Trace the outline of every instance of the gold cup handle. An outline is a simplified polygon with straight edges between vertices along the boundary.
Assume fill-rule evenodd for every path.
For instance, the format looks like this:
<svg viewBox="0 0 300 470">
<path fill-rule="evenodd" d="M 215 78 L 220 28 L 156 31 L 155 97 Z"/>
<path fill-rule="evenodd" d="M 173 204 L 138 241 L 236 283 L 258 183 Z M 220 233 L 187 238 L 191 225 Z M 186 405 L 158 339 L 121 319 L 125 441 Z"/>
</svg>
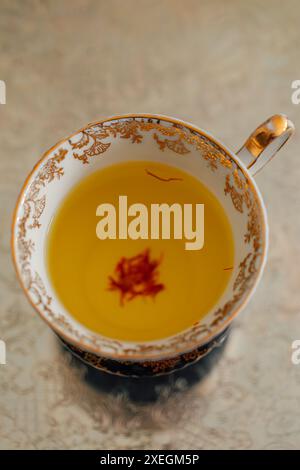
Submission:
<svg viewBox="0 0 300 470">
<path fill-rule="evenodd" d="M 278 151 L 285 143 L 293 133 L 295 128 L 292 122 L 283 114 L 276 114 L 260 125 L 249 137 L 245 143 L 238 152 L 235 152 L 248 169 L 251 175 L 254 175 L 265 166 L 266 163 L 273 158 Z"/>
</svg>

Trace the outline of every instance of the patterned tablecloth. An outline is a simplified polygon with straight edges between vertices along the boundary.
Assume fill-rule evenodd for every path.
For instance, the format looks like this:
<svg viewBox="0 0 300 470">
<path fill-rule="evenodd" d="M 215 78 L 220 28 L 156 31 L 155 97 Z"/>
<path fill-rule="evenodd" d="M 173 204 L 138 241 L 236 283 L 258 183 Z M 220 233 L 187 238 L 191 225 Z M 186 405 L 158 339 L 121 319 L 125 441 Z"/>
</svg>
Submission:
<svg viewBox="0 0 300 470">
<path fill-rule="evenodd" d="M 299 187 L 300 169 L 298 157 L 300 138 L 297 134 L 276 159 L 256 177 L 268 209 L 270 228 L 270 247 L 268 264 L 262 281 L 254 298 L 238 321 L 226 346 L 214 368 L 207 375 L 199 365 L 183 373 L 150 383 L 131 381 L 93 373 L 64 352 L 54 335 L 28 305 L 19 287 L 11 264 L 9 243 L 11 214 L 20 187 L 26 175 L 43 151 L 60 139 L 90 121 L 114 114 L 130 112 L 150 112 L 168 114 L 188 120 L 210 131 L 233 149 L 237 149 L 257 124 L 274 113 L 284 112 L 300 127 L 300 108 L 291 102 L 291 81 L 299 79 L 300 7 L 298 0 L 279 1 L 165 0 L 127 0 L 125 12 L 122 0 L 100 1 L 66 1 L 2 0 L 0 7 L 0 79 L 6 81 L 7 105 L 0 105 L 0 337 L 7 345 L 7 365 L 0 367 L 0 448 L 52 449 L 59 448 L 139 449 L 240 448 L 300 448 L 300 368 L 291 363 L 291 341 L 300 338 L 300 248 Z"/>
</svg>

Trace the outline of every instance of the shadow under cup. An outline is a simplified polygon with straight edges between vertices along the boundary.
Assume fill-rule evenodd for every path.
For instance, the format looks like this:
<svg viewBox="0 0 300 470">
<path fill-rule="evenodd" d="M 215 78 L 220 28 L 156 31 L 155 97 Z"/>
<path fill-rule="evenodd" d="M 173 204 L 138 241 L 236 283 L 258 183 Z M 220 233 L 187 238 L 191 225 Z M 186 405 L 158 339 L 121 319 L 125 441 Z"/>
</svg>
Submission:
<svg viewBox="0 0 300 470">
<path fill-rule="evenodd" d="M 16 207 L 12 237 L 12 249 L 17 272 L 22 286 L 31 303 L 74 354 L 84 361 L 101 370 L 121 375 L 134 376 L 150 376 L 168 373 L 197 361 L 223 342 L 227 332 L 227 327 L 249 298 L 261 274 L 265 258 L 266 244 L 266 217 L 261 197 L 254 182 L 237 157 L 206 133 L 190 125 L 171 118 L 148 115 L 128 115 L 89 125 L 69 138 L 59 143 L 46 153 L 25 182 Z M 162 340 L 138 343 L 125 342 L 104 337 L 89 330 L 75 320 L 59 301 L 48 279 L 45 252 L 48 227 L 58 207 L 71 188 L 88 175 L 113 164 L 127 160 L 134 161 L 155 161 L 179 168 L 199 179 L 217 198 L 224 208 L 232 227 L 235 250 L 235 261 L 232 275 L 225 291 L 213 309 L 201 320 L 188 329 L 174 336 Z"/>
</svg>

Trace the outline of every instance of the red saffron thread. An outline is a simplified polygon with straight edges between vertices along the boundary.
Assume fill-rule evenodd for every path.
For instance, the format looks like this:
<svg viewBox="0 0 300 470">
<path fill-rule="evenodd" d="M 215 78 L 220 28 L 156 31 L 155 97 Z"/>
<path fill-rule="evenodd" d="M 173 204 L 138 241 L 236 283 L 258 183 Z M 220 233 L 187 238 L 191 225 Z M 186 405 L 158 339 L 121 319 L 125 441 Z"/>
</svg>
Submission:
<svg viewBox="0 0 300 470">
<path fill-rule="evenodd" d="M 150 296 L 154 298 L 159 292 L 165 289 L 165 284 L 157 282 L 159 274 L 158 267 L 161 262 L 162 258 L 155 260 L 150 260 L 150 250 L 148 248 L 143 252 L 130 258 L 122 257 L 115 267 L 115 276 L 108 276 L 109 283 L 108 290 L 113 291 L 119 290 L 120 294 L 120 302 L 122 306 L 126 301 L 130 301 L 139 296 L 145 297 Z"/>
<path fill-rule="evenodd" d="M 234 268 L 232 267 L 231 267 L 224 268 L 224 271 L 231 270 Z"/>
<path fill-rule="evenodd" d="M 173 177 L 165 178 L 159 176 L 153 173 L 146 169 L 147 170 L 145 170 L 147 174 L 159 180 L 164 182 L 177 181 L 182 181 L 182 178 L 177 177 Z"/>
</svg>

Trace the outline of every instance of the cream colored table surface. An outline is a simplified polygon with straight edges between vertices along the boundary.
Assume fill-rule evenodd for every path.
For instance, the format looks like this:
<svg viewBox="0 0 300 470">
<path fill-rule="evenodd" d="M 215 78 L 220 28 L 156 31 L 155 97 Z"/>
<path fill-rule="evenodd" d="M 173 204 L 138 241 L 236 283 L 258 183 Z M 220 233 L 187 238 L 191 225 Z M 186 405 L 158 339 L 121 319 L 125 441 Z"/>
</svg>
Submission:
<svg viewBox="0 0 300 470">
<path fill-rule="evenodd" d="M 262 120 L 277 112 L 285 112 L 300 129 L 300 106 L 291 104 L 291 81 L 300 78 L 300 5 L 298 1 L 178 0 L 26 1 L 0 0 L 0 78 L 7 84 L 7 105 L 0 105 L 0 250 L 0 337 L 7 342 L 7 366 L 0 366 L 0 448 L 52 449 L 59 448 L 139 449 L 240 448 L 300 448 L 300 367 L 291 364 L 291 342 L 300 337 L 300 196 L 299 133 L 256 178 L 267 205 L 270 228 L 270 250 L 265 274 L 254 298 L 238 321 L 221 360 L 205 379 L 188 386 L 184 378 L 172 379 L 160 389 L 160 399 L 154 403 L 142 404 L 133 401 L 117 388 L 114 395 L 86 381 L 86 368 L 77 364 L 63 351 L 52 333 L 28 304 L 18 285 L 11 262 L 9 242 L 11 215 L 18 192 L 26 175 L 43 152 L 57 141 L 88 122 L 114 114 L 133 112 L 162 113 L 188 120 L 211 132 L 231 148 L 236 149 Z"/>
</svg>

